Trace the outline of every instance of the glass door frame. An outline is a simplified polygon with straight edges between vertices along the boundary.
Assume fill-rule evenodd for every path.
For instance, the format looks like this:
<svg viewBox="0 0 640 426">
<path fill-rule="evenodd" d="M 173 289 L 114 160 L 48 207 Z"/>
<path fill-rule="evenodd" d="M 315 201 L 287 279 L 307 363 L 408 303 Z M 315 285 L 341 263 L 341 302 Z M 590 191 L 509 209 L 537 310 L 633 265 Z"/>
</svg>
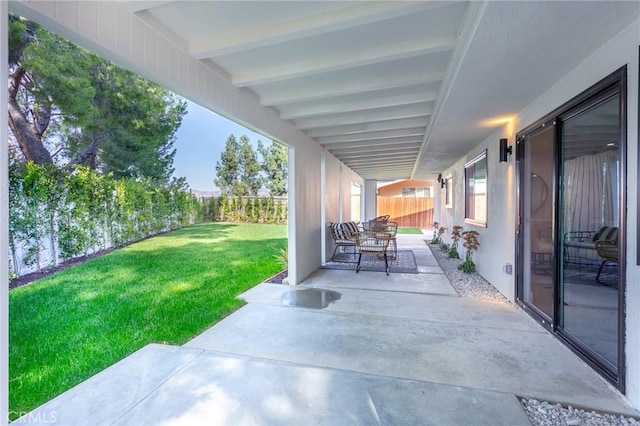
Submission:
<svg viewBox="0 0 640 426">
<path fill-rule="evenodd" d="M 553 286 L 553 314 L 550 322 L 546 315 L 542 313 L 540 309 L 525 301 L 524 288 L 524 272 L 525 244 L 523 214 L 525 210 L 524 181 L 527 170 L 523 163 L 525 159 L 526 139 L 553 126 L 554 130 L 553 152 L 557 153 L 558 130 L 555 126 L 555 118 L 545 120 L 543 118 L 516 135 L 516 177 L 517 199 L 516 244 L 516 300 L 518 304 L 546 329 L 553 332 L 557 319 L 558 293 L 555 285 L 558 281 L 559 273 L 557 266 L 557 254 L 555 248 L 558 240 L 556 223 L 557 223 L 557 185 L 558 156 L 554 153 L 554 174 L 553 179 L 550 183 L 550 197 L 553 201 L 552 213 L 553 219 L 552 241 L 554 242 L 554 249 L 551 256 L 551 264 L 554 271 L 552 276 Z"/>
<path fill-rule="evenodd" d="M 627 199 L 626 190 L 627 168 L 627 66 L 625 65 L 566 103 L 516 134 L 516 192 L 517 202 L 515 243 L 516 251 L 516 303 L 581 358 L 622 392 L 625 392 L 626 359 L 625 355 L 626 281 L 626 255 L 627 237 L 626 217 Z M 619 93 L 620 109 L 620 145 L 619 149 L 620 171 L 618 187 L 619 193 L 619 239 L 620 255 L 618 273 L 619 284 L 618 289 L 618 361 L 617 370 L 613 371 L 598 359 L 589 348 L 558 327 L 560 312 L 562 305 L 560 298 L 561 266 L 562 257 L 560 253 L 562 241 L 559 224 L 561 220 L 559 207 L 562 195 L 562 189 L 559 180 L 562 170 L 560 147 L 562 124 L 560 119 L 585 110 L 599 100 L 610 96 L 613 91 Z M 525 242 L 522 217 L 524 210 L 524 190 L 523 181 L 526 139 L 550 124 L 555 126 L 554 139 L 554 156 L 553 160 L 555 169 L 552 190 L 555 206 L 553 216 L 553 226 L 554 252 L 552 256 L 553 274 L 554 312 L 552 323 L 548 323 L 547 318 L 540 314 L 536 308 L 524 301 L 524 258 Z"/>
</svg>

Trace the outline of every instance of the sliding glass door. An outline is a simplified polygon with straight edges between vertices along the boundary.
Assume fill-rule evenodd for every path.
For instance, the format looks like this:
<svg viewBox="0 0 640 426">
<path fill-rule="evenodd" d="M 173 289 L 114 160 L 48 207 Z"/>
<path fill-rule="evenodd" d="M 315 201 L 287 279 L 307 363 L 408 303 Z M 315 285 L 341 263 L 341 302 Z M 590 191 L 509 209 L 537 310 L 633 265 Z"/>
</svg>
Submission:
<svg viewBox="0 0 640 426">
<path fill-rule="evenodd" d="M 621 257 L 619 241 L 621 199 L 620 158 L 621 121 L 620 116 L 620 94 L 613 92 L 599 97 L 594 101 L 569 112 L 560 118 L 561 128 L 560 137 L 563 183 L 560 202 L 560 227 L 563 238 L 562 258 L 559 288 L 562 303 L 557 325 L 575 344 L 583 346 L 607 369 L 615 373 L 618 365 L 618 339 L 620 272 L 619 261 Z"/>
<path fill-rule="evenodd" d="M 518 187 L 519 206 L 517 268 L 517 298 L 520 305 L 604 376 L 621 389 L 624 389 L 624 381 L 625 191 L 626 68 L 622 68 L 574 99 L 517 135 Z"/>
<path fill-rule="evenodd" d="M 554 135 L 555 129 L 552 123 L 545 123 L 519 139 L 519 149 L 524 152 L 520 176 L 521 188 L 522 256 L 521 268 L 522 284 L 521 294 L 524 302 L 544 319 L 550 325 L 554 314 L 554 279 L 553 220 L 554 215 L 553 202 L 555 174 L 553 159 L 554 155 Z"/>
</svg>

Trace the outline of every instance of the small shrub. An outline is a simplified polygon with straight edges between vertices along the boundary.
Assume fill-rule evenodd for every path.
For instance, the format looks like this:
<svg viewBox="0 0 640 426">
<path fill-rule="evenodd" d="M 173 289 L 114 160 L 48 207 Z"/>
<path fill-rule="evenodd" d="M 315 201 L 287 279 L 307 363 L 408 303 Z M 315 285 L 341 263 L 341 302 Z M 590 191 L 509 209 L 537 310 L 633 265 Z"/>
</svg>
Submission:
<svg viewBox="0 0 640 426">
<path fill-rule="evenodd" d="M 456 247 L 452 245 L 451 245 L 448 251 L 447 250 L 448 256 L 449 258 L 458 259 L 460 259 L 460 256 Z"/>
<path fill-rule="evenodd" d="M 458 266 L 458 269 L 466 273 L 472 273 L 476 271 L 476 267 L 474 262 L 469 258 L 466 258 L 465 261 Z"/>
<path fill-rule="evenodd" d="M 451 258 L 460 259 L 460 256 L 458 252 L 458 244 L 460 237 L 461 239 L 462 226 L 453 226 L 451 236 L 452 242 L 450 247 L 448 251 L 448 257 Z"/>
<path fill-rule="evenodd" d="M 439 222 L 434 222 L 433 225 L 433 237 L 431 241 L 431 244 L 440 244 L 441 242 L 438 232 L 439 228 Z"/>
<path fill-rule="evenodd" d="M 446 232 L 447 228 L 441 226 L 438 230 L 437 243 L 440 246 L 441 250 L 444 243 L 443 237 Z"/>
<path fill-rule="evenodd" d="M 288 268 L 288 248 L 281 248 L 278 253 L 274 255 L 274 257 L 284 268 Z"/>
<path fill-rule="evenodd" d="M 476 270 L 476 266 L 472 259 L 473 252 L 477 250 L 480 245 L 477 238 L 478 238 L 479 234 L 477 231 L 466 231 L 462 233 L 462 238 L 466 241 L 462 244 L 466 250 L 465 261 L 459 265 L 459 269 L 466 273 L 471 273 Z"/>
</svg>

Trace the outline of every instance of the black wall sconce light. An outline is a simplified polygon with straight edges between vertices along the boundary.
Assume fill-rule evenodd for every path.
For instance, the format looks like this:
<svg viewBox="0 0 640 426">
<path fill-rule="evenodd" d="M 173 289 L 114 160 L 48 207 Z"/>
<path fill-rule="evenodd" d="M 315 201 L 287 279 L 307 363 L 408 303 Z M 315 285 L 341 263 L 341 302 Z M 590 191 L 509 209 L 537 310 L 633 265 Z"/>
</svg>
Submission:
<svg viewBox="0 0 640 426">
<path fill-rule="evenodd" d="M 437 182 L 440 183 L 442 182 L 442 174 L 439 174 L 437 178 Z"/>
<path fill-rule="evenodd" d="M 444 179 L 442 179 L 440 185 L 440 186 L 442 189 L 445 188 L 446 184 L 446 180 Z"/>
<path fill-rule="evenodd" d="M 509 145 L 508 144 L 508 139 L 504 138 L 503 137 L 500 141 L 499 161 L 502 162 L 507 162 L 508 160 L 508 155 L 511 155 L 513 151 L 513 147 Z"/>
</svg>

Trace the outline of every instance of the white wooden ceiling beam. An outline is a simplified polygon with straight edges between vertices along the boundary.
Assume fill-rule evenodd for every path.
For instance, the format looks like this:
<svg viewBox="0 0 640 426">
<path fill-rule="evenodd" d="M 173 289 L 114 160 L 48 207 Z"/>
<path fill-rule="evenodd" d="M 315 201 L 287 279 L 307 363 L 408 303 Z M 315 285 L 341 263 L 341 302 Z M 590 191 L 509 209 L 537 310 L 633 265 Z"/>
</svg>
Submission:
<svg viewBox="0 0 640 426">
<path fill-rule="evenodd" d="M 389 151 L 398 152 L 408 150 L 413 151 L 417 151 L 421 145 L 419 141 L 418 143 L 389 145 L 375 146 L 361 147 L 355 148 L 333 149 L 328 149 L 333 155 L 338 156 L 345 156 L 358 154 L 375 153 L 381 153 Z"/>
<path fill-rule="evenodd" d="M 403 74 L 396 74 L 392 76 L 380 76 L 369 78 L 364 77 L 357 80 L 350 79 L 349 81 L 326 83 L 328 84 L 307 84 L 291 90 L 280 90 L 273 93 L 260 96 L 261 103 L 265 106 L 276 106 L 298 102 L 319 100 L 339 96 L 370 92 L 379 90 L 394 89 L 410 85 L 434 82 L 440 82 L 444 77 L 444 72 L 440 71 L 426 71 L 422 69 L 412 69 Z"/>
<path fill-rule="evenodd" d="M 119 0 L 124 4 L 125 4 L 128 10 L 132 13 L 136 13 L 156 7 L 171 3 L 175 0 Z"/>
<path fill-rule="evenodd" d="M 369 99 L 347 102 L 341 102 L 335 99 L 321 100 L 302 107 L 295 107 L 291 108 L 285 107 L 280 108 L 281 118 L 287 120 L 309 117 L 328 114 L 344 113 L 379 108 L 413 104 L 425 102 L 432 102 L 437 100 L 438 90 L 431 90 L 429 91 L 419 92 L 373 99 Z"/>
<path fill-rule="evenodd" d="M 377 152 L 368 152 L 366 153 L 362 152 L 358 154 L 343 154 L 339 155 L 333 154 L 342 161 L 352 161 L 373 160 L 377 159 L 384 160 L 389 160 L 390 156 L 388 152 L 375 151 Z M 416 149 L 409 150 L 402 150 L 397 152 L 393 154 L 393 160 L 402 159 L 410 159 L 415 160 L 416 156 L 418 153 Z"/>
<path fill-rule="evenodd" d="M 431 121 L 427 126 L 425 136 L 425 141 L 410 176 L 414 178 L 424 158 L 426 147 L 430 145 L 432 132 L 436 123 L 440 121 L 439 119 L 445 104 L 446 104 L 460 72 L 464 58 L 469 50 L 483 15 L 490 1 L 476 1 L 470 2 L 466 9 L 464 17 L 459 26 L 458 40 L 453 51 L 452 57 L 449 62 L 445 77 L 441 86 L 439 98 L 435 106 L 435 110 Z"/>
<path fill-rule="evenodd" d="M 410 173 L 411 167 L 401 166 L 402 167 L 397 167 L 381 169 L 379 168 L 363 169 L 355 168 L 354 170 L 361 176 L 366 179 L 372 178 L 379 181 L 383 181 L 387 180 L 391 181 L 399 179 L 408 179 L 408 173 Z"/>
<path fill-rule="evenodd" d="M 372 165 L 361 167 L 355 166 L 351 167 L 358 172 L 363 171 L 361 172 L 374 173 L 384 171 L 388 172 L 395 171 L 401 171 L 410 170 L 414 163 L 408 163 L 406 164 L 394 164 L 386 165 L 382 164 Z"/>
<path fill-rule="evenodd" d="M 418 137 L 422 140 L 424 135 L 425 127 L 416 127 L 414 128 L 402 129 L 361 133 L 346 135 L 319 137 L 314 138 L 316 142 L 323 145 L 336 144 L 360 143 L 364 141 L 370 142 L 379 140 L 390 139 Z"/>
<path fill-rule="evenodd" d="M 390 159 L 389 153 L 374 153 L 366 155 L 360 154 L 356 154 L 345 156 L 344 155 L 336 156 L 338 158 L 342 161 L 346 163 L 356 164 L 360 163 L 364 163 L 372 161 L 374 162 L 378 161 L 383 163 Z M 398 160 L 415 161 L 417 153 L 416 149 L 410 152 L 399 152 L 393 155 L 393 160 Z"/>
<path fill-rule="evenodd" d="M 177 34 L 168 26 L 163 22 L 158 19 L 147 9 L 141 9 L 135 14 L 148 25 L 152 27 L 157 31 L 163 35 L 168 39 L 185 50 L 188 48 L 188 43 L 181 37 Z M 160 5 L 166 3 L 171 3 L 167 2 L 158 1 L 156 5 Z"/>
<path fill-rule="evenodd" d="M 349 166 L 361 166 L 366 165 L 379 164 L 384 165 L 389 164 L 389 165 L 398 163 L 403 164 L 414 164 L 416 155 L 414 153 L 411 157 L 405 156 L 394 157 L 393 160 L 389 160 L 388 154 L 386 157 L 373 157 L 358 159 L 342 158 L 338 159 Z"/>
<path fill-rule="evenodd" d="M 389 146 L 389 147 L 406 144 L 421 144 L 424 139 L 420 136 L 416 136 L 414 137 L 410 137 L 391 139 L 367 140 L 363 140 L 355 142 L 332 144 L 327 144 L 323 145 L 324 148 L 330 151 L 346 149 L 356 149 L 361 148 L 370 149 L 374 149 L 379 146 Z"/>
<path fill-rule="evenodd" d="M 366 179 L 375 179 L 379 181 L 391 181 L 401 179 L 408 179 L 408 173 L 410 173 L 410 167 L 402 166 L 402 167 L 383 169 L 376 168 L 370 169 L 354 169 L 359 175 Z"/>
<path fill-rule="evenodd" d="M 272 22 L 252 30 L 212 37 L 207 37 L 190 42 L 189 54 L 196 59 L 201 59 L 242 52 L 249 50 L 287 42 L 303 38 L 320 35 L 353 27 L 378 22 L 443 6 L 450 2 L 414 2 L 369 2 L 365 5 L 360 4 L 296 19 Z"/>
<path fill-rule="evenodd" d="M 410 161 L 400 161 L 395 162 L 391 162 L 383 163 L 385 162 L 372 163 L 364 165 L 354 166 L 359 169 L 364 170 L 371 170 L 375 169 L 380 170 L 392 170 L 404 168 L 408 166 L 412 166 L 414 162 Z"/>
<path fill-rule="evenodd" d="M 408 179 L 409 175 L 404 171 L 399 171 L 397 172 L 381 174 L 377 174 L 359 173 L 360 177 L 361 175 L 363 179 L 375 179 L 379 181 L 391 181 L 403 179 Z"/>
<path fill-rule="evenodd" d="M 314 128 L 331 127 L 350 124 L 373 122 L 384 120 L 389 120 L 422 117 L 430 115 L 433 111 L 433 107 L 431 103 L 420 103 L 393 107 L 389 107 L 349 113 L 339 114 L 335 114 L 328 116 L 311 118 L 296 120 L 294 123 L 297 128 L 305 130 Z"/>
<path fill-rule="evenodd" d="M 408 164 L 392 165 L 374 165 L 363 167 L 354 167 L 354 170 L 361 171 L 369 172 L 388 171 L 410 170 L 413 164 L 406 163 Z"/>
<path fill-rule="evenodd" d="M 331 127 L 312 129 L 305 132 L 309 137 L 324 136 L 330 136 L 371 132 L 404 129 L 420 127 L 424 128 L 428 122 L 428 117 L 425 117 L 395 120 L 382 121 L 370 123 L 354 124 L 342 126 Z"/>
<path fill-rule="evenodd" d="M 379 46 L 364 52 L 360 51 L 338 50 L 334 57 L 322 58 L 311 55 L 304 61 L 293 63 L 286 63 L 267 69 L 259 69 L 237 74 L 232 81 L 236 87 L 246 87 L 283 81 L 296 78 L 312 76 L 318 74 L 343 70 L 390 61 L 398 60 L 452 50 L 455 45 L 455 36 L 446 36 L 423 41 L 425 43 L 418 43 L 414 40 L 394 45 Z"/>
<path fill-rule="evenodd" d="M 366 179 L 371 178 L 376 179 L 379 181 L 389 180 L 404 179 L 408 179 L 408 172 L 409 174 L 412 166 L 398 166 L 400 167 L 380 168 L 369 168 L 365 169 L 357 168 L 353 168 L 359 175 Z"/>
<path fill-rule="evenodd" d="M 349 158 L 345 159 L 338 157 L 343 163 L 350 165 L 366 165 L 373 164 L 377 162 L 384 164 L 399 164 L 397 163 L 406 164 L 410 163 L 412 164 L 415 162 L 416 154 L 412 154 L 410 155 L 403 155 L 395 156 L 390 159 L 388 155 L 382 156 L 373 156 L 365 158 L 359 159 L 355 158 L 353 159 Z"/>
</svg>

